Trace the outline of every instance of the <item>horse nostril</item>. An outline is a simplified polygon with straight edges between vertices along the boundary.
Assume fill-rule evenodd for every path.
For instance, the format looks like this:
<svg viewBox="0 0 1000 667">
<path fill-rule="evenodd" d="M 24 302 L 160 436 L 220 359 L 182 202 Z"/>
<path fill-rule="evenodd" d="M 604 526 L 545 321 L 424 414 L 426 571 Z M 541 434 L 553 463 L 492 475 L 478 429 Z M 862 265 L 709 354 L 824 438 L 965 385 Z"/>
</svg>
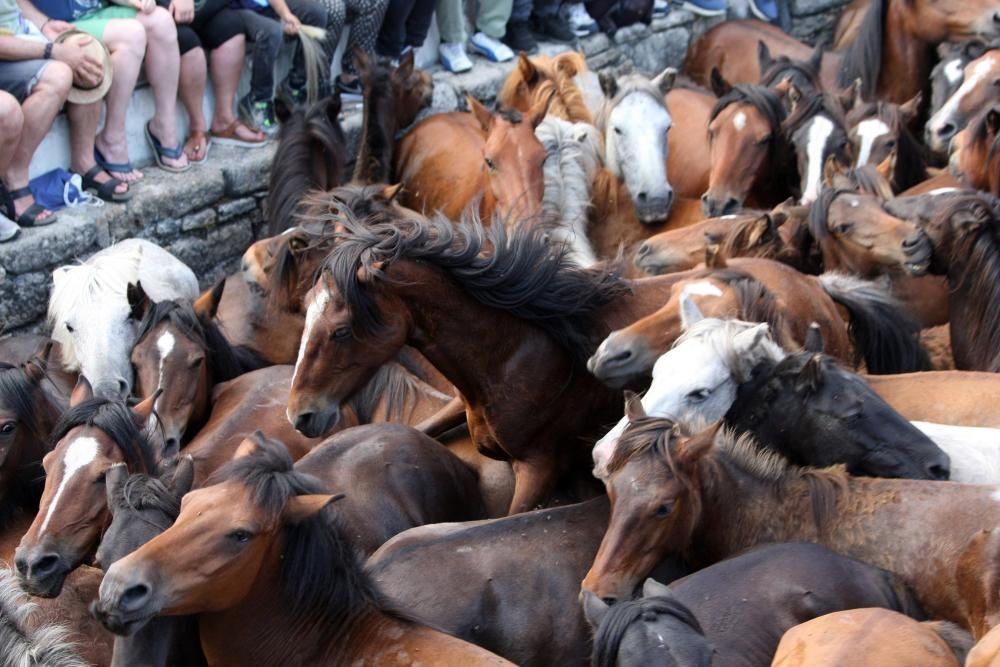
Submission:
<svg viewBox="0 0 1000 667">
<path fill-rule="evenodd" d="M 37 560 L 31 567 L 31 569 L 36 576 L 46 576 L 54 571 L 59 562 L 58 556 L 51 554 L 49 554 Z"/>
<path fill-rule="evenodd" d="M 726 215 L 734 213 L 739 209 L 740 203 L 737 199 L 730 197 L 723 208 L 723 214 Z"/>
<path fill-rule="evenodd" d="M 633 353 L 630 349 L 626 349 L 612 356 L 608 357 L 605 362 L 606 365 L 623 365 L 632 359 Z"/>
<path fill-rule="evenodd" d="M 296 417 L 294 425 L 296 430 L 303 433 L 309 432 L 312 423 L 315 415 L 313 412 L 305 412 L 300 414 Z"/>
<path fill-rule="evenodd" d="M 928 467 L 927 471 L 934 480 L 945 481 L 950 478 L 950 471 L 947 466 L 939 464 L 933 464 Z"/>
<path fill-rule="evenodd" d="M 168 456 L 176 453 L 179 448 L 179 442 L 178 438 L 173 437 L 165 438 L 164 446 L 165 452 Z"/>
<path fill-rule="evenodd" d="M 636 252 L 637 256 L 641 257 L 647 255 L 651 250 L 650 245 L 644 241 L 639 247 Z"/>
<path fill-rule="evenodd" d="M 606 596 L 602 597 L 602 601 L 609 606 L 614 606 L 617 602 L 617 598 L 613 596 Z"/>
<path fill-rule="evenodd" d="M 994 22 L 1000 24 L 1000 11 L 999 11 L 994 14 L 993 18 Z"/>
<path fill-rule="evenodd" d="M 940 138 L 947 139 L 952 137 L 956 133 L 957 129 L 956 125 L 950 122 L 942 125 L 937 131 Z"/>
<path fill-rule="evenodd" d="M 123 609 L 130 610 L 140 608 L 144 605 L 150 594 L 150 588 L 143 584 L 138 584 L 129 588 L 122 593 L 119 604 Z"/>
<path fill-rule="evenodd" d="M 15 558 L 15 566 L 19 574 L 26 577 L 28 570 L 28 565 L 26 560 L 22 558 Z"/>
<path fill-rule="evenodd" d="M 638 193 L 637 198 L 640 202 L 646 202 L 647 198 L 647 193 L 645 192 L 642 192 Z"/>
</svg>

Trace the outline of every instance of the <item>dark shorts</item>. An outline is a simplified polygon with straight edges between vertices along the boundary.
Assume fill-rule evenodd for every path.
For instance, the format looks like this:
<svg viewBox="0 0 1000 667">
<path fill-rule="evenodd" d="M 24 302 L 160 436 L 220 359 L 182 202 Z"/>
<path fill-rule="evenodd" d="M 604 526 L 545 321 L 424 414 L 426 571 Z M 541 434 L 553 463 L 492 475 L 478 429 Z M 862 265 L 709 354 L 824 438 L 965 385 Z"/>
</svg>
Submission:
<svg viewBox="0 0 1000 667">
<path fill-rule="evenodd" d="M 34 87 L 40 79 L 43 71 L 49 62 L 45 60 L 24 60 L 20 61 L 0 61 L 0 89 L 4 90 L 13 95 L 21 104 L 30 95 Z"/>
</svg>

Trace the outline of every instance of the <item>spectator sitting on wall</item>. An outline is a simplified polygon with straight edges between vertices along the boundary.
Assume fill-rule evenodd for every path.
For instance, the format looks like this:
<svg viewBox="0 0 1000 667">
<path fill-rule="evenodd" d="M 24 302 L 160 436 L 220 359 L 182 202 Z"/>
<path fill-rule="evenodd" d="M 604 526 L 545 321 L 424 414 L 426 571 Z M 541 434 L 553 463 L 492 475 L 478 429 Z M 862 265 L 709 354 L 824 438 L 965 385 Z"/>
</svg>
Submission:
<svg viewBox="0 0 1000 667">
<path fill-rule="evenodd" d="M 394 65 L 409 52 L 419 48 L 427 38 L 435 6 L 435 0 L 390 0 L 376 42 L 376 52 L 380 57 L 390 60 Z M 465 69 L 471 68 L 470 62 Z"/>
<path fill-rule="evenodd" d="M 536 52 L 538 48 L 536 37 L 546 40 L 561 42 L 572 42 L 576 36 L 567 23 L 559 14 L 559 0 L 513 0 L 511 12 L 504 39 L 508 46 L 515 51 L 522 51 L 529 54 Z"/>
<path fill-rule="evenodd" d="M 352 54 L 359 50 L 363 52 L 373 61 L 376 55 L 376 44 L 389 0 L 319 0 L 327 12 L 327 35 L 325 46 L 328 62 L 332 61 L 335 51 L 345 27 L 349 24 L 350 29 L 348 41 L 344 54 Z M 342 71 L 334 83 L 344 103 L 361 102 L 363 98 L 362 86 L 353 57 L 342 58 Z"/>
<path fill-rule="evenodd" d="M 504 36 L 511 9 L 511 0 L 492 0 L 488 2 L 478 2 L 474 23 L 476 30 L 469 41 L 472 49 L 493 62 L 504 62 L 513 59 L 514 55 L 510 48 L 501 41 Z M 438 26 L 442 42 L 439 49 L 440 58 L 443 65 L 452 72 L 462 72 L 472 68 L 472 63 L 466 54 L 465 45 L 466 40 L 465 17 L 462 0 L 438 0 L 436 9 Z"/>
</svg>

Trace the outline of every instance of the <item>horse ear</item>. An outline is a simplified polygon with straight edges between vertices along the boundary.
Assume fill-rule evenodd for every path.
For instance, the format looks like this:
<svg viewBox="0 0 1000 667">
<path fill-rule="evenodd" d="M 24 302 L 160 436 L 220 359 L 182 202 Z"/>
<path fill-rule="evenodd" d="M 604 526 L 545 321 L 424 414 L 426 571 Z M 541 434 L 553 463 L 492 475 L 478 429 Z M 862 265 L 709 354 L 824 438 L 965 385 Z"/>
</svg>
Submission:
<svg viewBox="0 0 1000 667">
<path fill-rule="evenodd" d="M 769 68 L 773 61 L 768 45 L 762 40 L 758 40 L 758 46 L 757 50 L 759 69 L 762 74 Z"/>
<path fill-rule="evenodd" d="M 172 478 L 169 487 L 176 497 L 180 498 L 190 491 L 193 486 L 195 471 L 193 457 L 187 454 L 179 459 Z"/>
<path fill-rule="evenodd" d="M 93 392 L 91 384 L 83 374 L 80 374 L 76 384 L 70 396 L 70 407 L 75 407 L 84 402 L 93 398 Z"/>
<path fill-rule="evenodd" d="M 518 58 L 518 68 L 523 82 L 530 86 L 536 82 L 538 77 L 538 71 L 535 65 L 524 51 L 520 51 Z"/>
<path fill-rule="evenodd" d="M 345 494 L 335 494 L 337 495 L 315 494 L 294 496 L 288 499 L 282 514 L 284 522 L 292 524 L 300 523 L 312 517 L 332 503 L 344 498 Z"/>
<path fill-rule="evenodd" d="M 661 94 L 665 95 L 673 89 L 679 72 L 673 67 L 668 67 L 652 80 L 653 85 L 657 87 Z"/>
<path fill-rule="evenodd" d="M 905 125 L 909 126 L 915 121 L 918 116 L 923 99 L 923 92 L 920 91 L 911 99 L 900 106 L 901 117 Z"/>
<path fill-rule="evenodd" d="M 822 364 L 823 358 L 821 354 L 814 354 L 806 363 L 801 370 L 796 380 L 796 390 L 802 392 L 814 392 L 822 384 L 823 372 Z"/>
<path fill-rule="evenodd" d="M 609 610 L 610 606 L 594 593 L 590 591 L 583 591 L 583 608 L 585 617 L 592 629 L 596 631 Z"/>
<path fill-rule="evenodd" d="M 538 101 L 531 109 L 528 113 L 528 121 L 533 129 L 537 128 L 545 117 L 548 111 L 550 105 L 555 96 L 556 92 L 554 88 L 544 99 Z"/>
<path fill-rule="evenodd" d="M 810 56 L 808 63 L 811 68 L 818 70 L 821 65 L 824 52 L 824 46 L 821 42 L 816 44 L 815 48 Z"/>
<path fill-rule="evenodd" d="M 720 238 L 716 235 L 707 233 L 705 235 L 706 240 L 705 253 L 705 267 L 711 269 L 719 269 L 728 267 L 725 255 L 721 250 Z"/>
<path fill-rule="evenodd" d="M 326 100 L 325 110 L 328 120 L 333 127 L 337 127 L 339 123 L 339 119 L 338 117 L 342 108 L 342 99 L 340 93 L 335 91 L 329 95 Z"/>
<path fill-rule="evenodd" d="M 136 283 L 128 283 L 126 290 L 127 301 L 130 307 L 130 318 L 136 321 L 140 321 L 152 305 L 152 303 L 142 286 L 138 280 Z"/>
<path fill-rule="evenodd" d="M 647 415 L 642 404 L 639 395 L 631 391 L 625 391 L 624 395 L 625 401 L 625 413 L 630 422 L 645 418 Z"/>
<path fill-rule="evenodd" d="M 717 97 L 721 98 L 728 94 L 732 90 L 732 86 L 723 76 L 718 67 L 713 67 L 710 76 L 710 86 L 712 91 Z"/>
<path fill-rule="evenodd" d="M 849 112 L 862 102 L 862 96 L 861 92 L 863 83 L 861 78 L 858 78 L 838 95 L 842 107 L 845 112 Z"/>
<path fill-rule="evenodd" d="M 30 383 L 37 386 L 45 377 L 48 368 L 51 351 L 54 345 L 54 340 L 46 339 L 42 346 L 28 362 L 22 366 L 24 374 Z"/>
<path fill-rule="evenodd" d="M 115 499 L 120 495 L 129 475 L 127 467 L 125 463 L 115 463 L 105 472 L 105 485 L 108 508 L 113 514 L 118 504 Z"/>
<path fill-rule="evenodd" d="M 742 352 L 746 352 L 755 348 L 765 339 L 769 336 L 770 329 L 766 323 L 761 323 L 737 334 L 733 338 L 733 343 L 736 349 Z"/>
<path fill-rule="evenodd" d="M 237 448 L 233 456 L 234 460 L 254 455 L 263 448 L 266 439 L 263 433 L 258 429 L 244 438 L 244 439 Z"/>
<path fill-rule="evenodd" d="M 676 460 L 683 468 L 690 468 L 699 460 L 710 451 L 713 445 L 715 435 L 721 423 L 721 422 L 707 430 L 686 439 L 679 443 L 676 452 Z"/>
<path fill-rule="evenodd" d="M 196 299 L 193 305 L 193 310 L 200 319 L 212 320 L 216 315 L 225 287 L 225 278 L 221 278 L 210 290 L 208 290 Z"/>
<path fill-rule="evenodd" d="M 618 89 L 617 79 L 610 73 L 606 71 L 601 71 L 598 78 L 599 78 L 600 87 L 606 98 L 612 99 L 617 95 Z"/>
<path fill-rule="evenodd" d="M 371 262 L 370 266 L 363 263 L 359 266 L 356 274 L 359 282 L 363 284 L 369 284 L 375 281 L 375 279 L 383 274 L 387 266 L 387 262 L 382 260 Z"/>
<path fill-rule="evenodd" d="M 381 194 L 387 203 L 393 202 L 403 189 L 403 184 L 401 182 L 394 185 L 388 185 L 383 188 Z"/>
<path fill-rule="evenodd" d="M 401 59 L 396 69 L 396 72 L 399 77 L 405 79 L 411 76 L 415 68 L 415 50 L 410 50 Z"/>
<path fill-rule="evenodd" d="M 804 346 L 804 350 L 815 354 L 819 354 L 823 353 L 825 344 L 820 326 L 817 322 L 812 322 L 807 332 Z"/>
<path fill-rule="evenodd" d="M 777 225 L 775 225 L 771 214 L 766 213 L 755 220 L 752 225 L 748 239 L 748 244 L 750 248 L 755 247 L 760 244 L 762 240 L 769 240 L 773 238 L 773 234 L 777 232 Z"/>
<path fill-rule="evenodd" d="M 657 581 L 650 577 L 646 579 L 643 585 L 642 597 L 671 597 L 671 592 L 669 587 Z"/>
<path fill-rule="evenodd" d="M 706 318 L 696 303 L 686 294 L 682 294 L 680 302 L 681 326 L 682 331 L 688 331 L 694 324 Z"/>
<path fill-rule="evenodd" d="M 154 413 L 155 400 L 163 393 L 162 388 L 158 388 L 153 394 L 132 407 L 132 412 L 143 424 L 147 423 L 150 418 Z"/>
<path fill-rule="evenodd" d="M 475 98 L 469 95 L 466 99 L 472 113 L 479 123 L 484 132 L 489 133 L 494 123 L 494 117 L 492 113 Z"/>
</svg>

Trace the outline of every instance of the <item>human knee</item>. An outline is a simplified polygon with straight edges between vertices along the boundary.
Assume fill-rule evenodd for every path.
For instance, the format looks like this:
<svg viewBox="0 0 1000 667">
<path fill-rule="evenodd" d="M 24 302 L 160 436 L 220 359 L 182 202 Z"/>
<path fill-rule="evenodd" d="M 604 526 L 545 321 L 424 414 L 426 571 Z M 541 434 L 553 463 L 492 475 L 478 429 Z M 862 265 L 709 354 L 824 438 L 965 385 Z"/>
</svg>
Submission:
<svg viewBox="0 0 1000 667">
<path fill-rule="evenodd" d="M 142 16 L 140 20 L 143 24 L 146 30 L 148 43 L 174 47 L 175 49 L 178 40 L 177 27 L 168 11 L 161 7 L 156 7 L 153 12 Z"/>
<path fill-rule="evenodd" d="M 36 87 L 36 92 L 45 92 L 53 95 L 61 100 L 65 100 L 72 86 L 74 74 L 72 69 L 68 64 L 58 61 L 50 61 L 44 69 Z"/>
<path fill-rule="evenodd" d="M 24 116 L 20 105 L 14 97 L 0 90 L 0 137 L 8 138 L 15 137 L 20 134 L 23 126 Z"/>
<path fill-rule="evenodd" d="M 137 54 L 140 58 L 144 55 L 147 44 L 147 36 L 145 26 L 137 20 L 129 19 L 123 19 L 115 22 L 114 29 L 105 31 L 105 43 L 112 55 L 122 52 Z"/>
</svg>

